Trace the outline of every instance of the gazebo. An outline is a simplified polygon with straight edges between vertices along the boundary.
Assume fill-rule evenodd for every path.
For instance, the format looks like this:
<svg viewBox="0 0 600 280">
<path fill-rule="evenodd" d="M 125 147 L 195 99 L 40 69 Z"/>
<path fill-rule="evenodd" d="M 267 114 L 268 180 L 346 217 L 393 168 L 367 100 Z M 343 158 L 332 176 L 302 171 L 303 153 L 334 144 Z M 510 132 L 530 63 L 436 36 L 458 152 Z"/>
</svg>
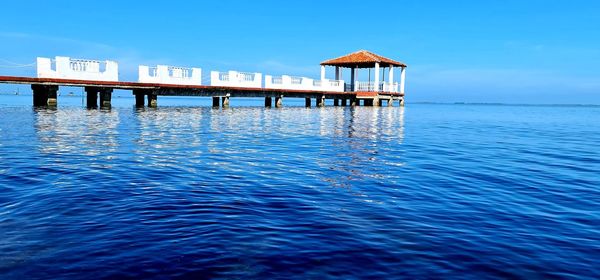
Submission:
<svg viewBox="0 0 600 280">
<path fill-rule="evenodd" d="M 335 80 L 342 80 L 342 68 L 350 68 L 350 84 L 346 84 L 345 91 L 350 92 L 396 93 L 404 95 L 405 81 L 405 74 L 406 64 L 381 56 L 365 50 L 362 50 L 340 57 L 328 60 L 321 63 L 321 80 L 325 80 L 325 66 L 331 66 L 335 67 Z M 369 69 L 368 82 L 361 81 L 357 81 L 358 73 L 358 69 Z M 395 67 L 401 67 L 400 78 L 400 83 L 394 82 L 394 73 Z M 374 69 L 374 74 L 373 81 L 371 81 L 371 69 Z M 388 78 L 386 82 L 385 73 L 388 68 Z"/>
</svg>

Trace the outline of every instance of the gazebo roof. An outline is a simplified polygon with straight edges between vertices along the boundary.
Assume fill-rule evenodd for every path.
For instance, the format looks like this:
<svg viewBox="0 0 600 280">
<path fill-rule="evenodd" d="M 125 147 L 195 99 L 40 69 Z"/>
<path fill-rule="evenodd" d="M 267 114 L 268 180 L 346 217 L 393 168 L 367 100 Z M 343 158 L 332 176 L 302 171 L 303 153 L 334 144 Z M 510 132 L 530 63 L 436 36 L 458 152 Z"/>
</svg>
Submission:
<svg viewBox="0 0 600 280">
<path fill-rule="evenodd" d="M 356 52 L 343 56 L 325 61 L 320 64 L 326 66 L 334 66 L 352 68 L 356 67 L 359 68 L 375 68 L 375 63 L 379 63 L 381 67 L 397 66 L 402 67 L 408 67 L 404 63 L 392 60 L 365 50 L 361 50 Z"/>
</svg>

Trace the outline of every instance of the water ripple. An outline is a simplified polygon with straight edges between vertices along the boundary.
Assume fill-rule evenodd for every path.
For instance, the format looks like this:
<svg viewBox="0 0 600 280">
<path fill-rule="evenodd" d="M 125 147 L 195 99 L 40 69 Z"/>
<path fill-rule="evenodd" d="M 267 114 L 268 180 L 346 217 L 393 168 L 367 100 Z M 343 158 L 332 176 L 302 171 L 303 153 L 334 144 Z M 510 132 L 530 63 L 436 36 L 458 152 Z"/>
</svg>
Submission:
<svg viewBox="0 0 600 280">
<path fill-rule="evenodd" d="M 266 109 L 259 107 L 236 107 L 226 110 L 203 107 L 161 107 L 157 109 L 135 109 L 128 106 L 116 106 L 111 110 L 87 110 L 68 105 L 54 110 L 18 106 L 0 107 L 0 278 L 104 279 L 125 278 L 297 278 L 301 279 L 426 278 L 552 278 L 595 279 L 600 277 L 597 255 L 600 250 L 600 164 L 598 108 L 482 106 L 412 105 L 406 108 L 302 108 Z"/>
</svg>

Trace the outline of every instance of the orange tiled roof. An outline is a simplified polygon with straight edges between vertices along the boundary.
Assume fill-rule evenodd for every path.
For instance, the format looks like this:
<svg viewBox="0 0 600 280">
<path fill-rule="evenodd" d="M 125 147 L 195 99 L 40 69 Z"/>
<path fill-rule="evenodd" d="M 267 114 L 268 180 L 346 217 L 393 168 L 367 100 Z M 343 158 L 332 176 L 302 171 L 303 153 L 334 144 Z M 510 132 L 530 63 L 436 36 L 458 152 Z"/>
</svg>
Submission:
<svg viewBox="0 0 600 280">
<path fill-rule="evenodd" d="M 380 63 L 381 67 L 395 66 L 406 67 L 407 65 L 401 62 L 396 61 L 373 53 L 365 50 L 362 50 L 340 57 L 324 61 L 321 65 L 335 66 L 348 67 L 352 67 L 367 68 L 374 67 L 375 63 Z"/>
</svg>

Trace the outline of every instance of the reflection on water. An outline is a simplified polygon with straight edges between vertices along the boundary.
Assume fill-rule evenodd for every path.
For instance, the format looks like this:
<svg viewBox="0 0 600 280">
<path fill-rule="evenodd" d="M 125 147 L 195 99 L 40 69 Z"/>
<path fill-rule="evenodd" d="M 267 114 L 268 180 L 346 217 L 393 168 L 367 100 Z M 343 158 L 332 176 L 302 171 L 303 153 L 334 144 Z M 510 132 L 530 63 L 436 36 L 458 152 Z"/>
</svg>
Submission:
<svg viewBox="0 0 600 280">
<path fill-rule="evenodd" d="M 138 279 L 205 278 L 268 279 L 273 277 L 302 279 L 493 278 L 600 278 L 596 260 L 600 190 L 599 110 L 595 108 L 412 105 L 405 108 L 369 107 L 284 108 L 238 107 L 215 109 L 207 107 L 167 107 L 135 109 L 129 104 L 106 111 L 59 105 L 57 110 L 12 106 L 0 108 L 0 279 Z"/>
<path fill-rule="evenodd" d="M 70 154 L 68 153 L 82 154 L 90 156 L 98 156 L 102 154 L 109 154 L 115 152 L 119 144 L 117 140 L 119 132 L 117 128 L 120 121 L 118 112 L 108 110 L 54 109 L 34 108 L 35 126 L 40 143 L 39 148 L 42 153 L 55 154 Z"/>
</svg>

